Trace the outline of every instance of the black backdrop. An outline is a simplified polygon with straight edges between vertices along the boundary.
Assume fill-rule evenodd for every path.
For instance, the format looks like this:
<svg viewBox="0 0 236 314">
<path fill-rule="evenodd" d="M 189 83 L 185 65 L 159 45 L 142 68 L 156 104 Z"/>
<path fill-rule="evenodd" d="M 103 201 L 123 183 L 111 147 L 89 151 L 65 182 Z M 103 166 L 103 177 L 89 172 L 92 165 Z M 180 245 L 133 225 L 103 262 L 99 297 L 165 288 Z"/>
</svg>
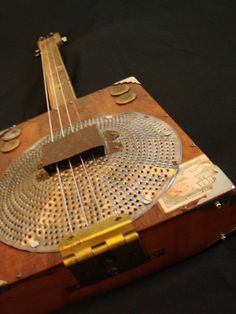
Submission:
<svg viewBox="0 0 236 314">
<path fill-rule="evenodd" d="M 198 1 L 188 0 L 172 1 L 168 0 L 146 1 L 117 0 L 113 1 L 96 0 L 78 1 L 0 1 L 0 31 L 1 35 L 0 66 L 0 129 L 21 122 L 46 110 L 40 61 L 32 56 L 37 38 L 50 32 L 58 31 L 69 38 L 70 44 L 61 50 L 78 97 L 84 95 L 131 75 L 136 76 L 153 97 L 166 109 L 213 161 L 221 167 L 235 183 L 235 131 L 236 71 L 235 6 L 234 1 Z M 236 313 L 236 239 L 235 235 L 222 242 L 217 244 L 201 254 L 137 282 L 86 302 L 61 311 L 60 313 L 182 313 Z"/>
</svg>

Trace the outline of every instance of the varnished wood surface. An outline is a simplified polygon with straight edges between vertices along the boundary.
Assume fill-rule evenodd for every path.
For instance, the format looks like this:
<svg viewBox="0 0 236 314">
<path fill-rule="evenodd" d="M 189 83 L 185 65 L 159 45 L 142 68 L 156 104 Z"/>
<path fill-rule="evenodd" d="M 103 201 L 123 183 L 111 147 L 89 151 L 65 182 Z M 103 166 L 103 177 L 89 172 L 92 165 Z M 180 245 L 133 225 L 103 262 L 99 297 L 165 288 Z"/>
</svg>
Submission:
<svg viewBox="0 0 236 314">
<path fill-rule="evenodd" d="M 76 301 L 85 299 L 100 294 L 138 279 L 164 267 L 197 253 L 208 247 L 212 243 L 219 239 L 219 232 L 226 232 L 235 225 L 235 209 L 231 206 L 224 206 L 224 210 L 209 209 L 205 211 L 198 210 L 192 211 L 184 215 L 168 221 L 156 227 L 148 229 L 142 233 L 141 241 L 147 251 L 152 252 L 152 260 L 134 269 L 130 270 L 101 282 L 84 288 L 79 287 L 75 279 L 67 268 L 60 265 L 24 281 L 16 283 L 13 288 L 0 295 L 1 314 L 10 313 L 48 313 L 71 304 Z M 159 255 L 154 253 L 164 249 L 164 254 Z"/>
</svg>

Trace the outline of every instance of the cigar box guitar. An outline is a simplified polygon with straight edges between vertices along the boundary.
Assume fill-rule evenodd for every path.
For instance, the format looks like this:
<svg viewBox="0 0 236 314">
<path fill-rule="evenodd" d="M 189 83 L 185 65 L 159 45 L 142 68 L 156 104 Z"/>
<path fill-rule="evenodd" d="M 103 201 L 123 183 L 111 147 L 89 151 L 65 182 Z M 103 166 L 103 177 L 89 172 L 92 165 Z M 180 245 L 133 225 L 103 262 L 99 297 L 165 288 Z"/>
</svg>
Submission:
<svg viewBox="0 0 236 314">
<path fill-rule="evenodd" d="M 1 313 L 20 312 L 46 312 L 64 307 L 78 300 L 84 299 L 122 285 L 200 252 L 235 229 L 236 219 L 233 184 L 219 168 L 211 161 L 179 126 L 145 90 L 137 79 L 130 77 L 101 90 L 77 99 L 60 54 L 59 47 L 64 40 L 57 32 L 38 39 L 38 53 L 41 57 L 46 100 L 45 113 L 8 130 L 3 130 L 1 134 L 0 195 L 0 294 Z"/>
</svg>

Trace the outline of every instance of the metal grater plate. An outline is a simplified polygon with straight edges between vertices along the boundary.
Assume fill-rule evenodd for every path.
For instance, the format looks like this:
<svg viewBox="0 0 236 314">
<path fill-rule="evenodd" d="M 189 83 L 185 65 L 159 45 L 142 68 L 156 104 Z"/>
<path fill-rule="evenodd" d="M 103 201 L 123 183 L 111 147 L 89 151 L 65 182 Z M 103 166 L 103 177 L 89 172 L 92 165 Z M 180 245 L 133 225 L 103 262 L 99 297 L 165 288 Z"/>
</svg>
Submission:
<svg viewBox="0 0 236 314">
<path fill-rule="evenodd" d="M 66 212 L 58 176 L 56 173 L 47 179 L 40 181 L 36 178 L 39 174 L 38 165 L 42 157 L 42 146 L 50 141 L 49 136 L 43 138 L 32 146 L 11 163 L 0 180 L 0 237 L 1 241 L 19 249 L 37 252 L 57 252 L 60 241 L 71 232 L 70 225 L 75 232 L 96 222 L 121 213 L 128 213 L 133 221 L 143 214 L 154 205 L 162 194 L 170 185 L 177 173 L 182 153 L 180 139 L 174 130 L 165 122 L 157 118 L 139 113 L 127 113 L 123 114 L 98 117 L 75 123 L 73 128 L 77 131 L 87 126 L 95 124 L 101 132 L 108 130 L 116 130 L 120 135 L 116 140 L 122 143 L 123 151 L 85 161 L 85 169 L 81 163 L 73 167 L 74 179 L 71 169 L 60 169 L 61 176 L 68 212 Z M 70 134 L 71 130 L 69 127 L 64 129 L 65 135 Z M 54 133 L 55 139 L 61 138 L 61 132 Z"/>
</svg>

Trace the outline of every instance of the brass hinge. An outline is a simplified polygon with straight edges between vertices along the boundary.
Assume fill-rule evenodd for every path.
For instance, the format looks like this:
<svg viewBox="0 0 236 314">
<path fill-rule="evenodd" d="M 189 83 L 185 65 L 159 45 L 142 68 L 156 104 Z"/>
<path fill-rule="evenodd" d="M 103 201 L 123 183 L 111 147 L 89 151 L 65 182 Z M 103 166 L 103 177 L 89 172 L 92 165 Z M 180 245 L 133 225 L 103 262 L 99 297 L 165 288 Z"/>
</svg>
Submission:
<svg viewBox="0 0 236 314">
<path fill-rule="evenodd" d="M 60 248 L 61 253 L 65 266 L 69 267 L 81 286 L 88 285 L 102 280 L 108 277 L 116 275 L 128 269 L 139 265 L 143 263 L 147 260 L 140 243 L 138 234 L 135 230 L 131 220 L 130 221 L 129 216 L 124 214 L 116 217 L 109 218 L 103 222 L 99 222 L 70 236 L 66 237 L 61 243 Z"/>
</svg>

